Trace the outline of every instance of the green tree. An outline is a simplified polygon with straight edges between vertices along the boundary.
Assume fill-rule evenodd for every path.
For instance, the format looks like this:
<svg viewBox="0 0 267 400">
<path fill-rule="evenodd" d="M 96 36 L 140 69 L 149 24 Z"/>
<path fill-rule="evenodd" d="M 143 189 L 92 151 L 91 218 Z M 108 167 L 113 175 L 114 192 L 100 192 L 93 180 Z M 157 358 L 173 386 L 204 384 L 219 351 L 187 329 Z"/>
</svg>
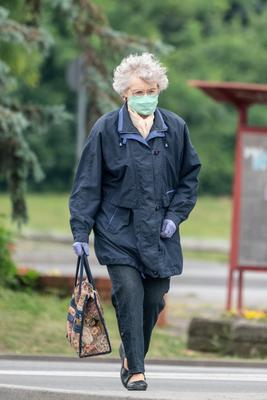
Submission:
<svg viewBox="0 0 267 400">
<path fill-rule="evenodd" d="M 125 55 L 133 52 L 151 49 L 156 52 L 165 52 L 169 50 L 169 46 L 164 45 L 158 40 L 142 38 L 112 29 L 104 11 L 92 1 L 84 0 L 74 1 L 69 0 L 65 1 L 45 1 L 42 13 L 42 25 L 53 35 L 54 44 L 51 48 L 48 56 L 42 66 L 41 77 L 38 87 L 38 91 L 28 90 L 24 94 L 25 99 L 30 97 L 37 101 L 63 102 L 70 113 L 76 115 L 76 94 L 71 91 L 66 82 L 66 69 L 69 63 L 78 57 L 84 54 L 86 75 L 84 85 L 86 85 L 88 94 L 87 127 L 86 136 L 89 132 L 91 126 L 100 115 L 119 106 L 120 99 L 112 89 L 112 71 L 114 67 L 121 59 Z M 31 138 L 31 144 L 38 154 L 46 175 L 41 185 L 30 181 L 30 189 L 35 190 L 53 190 L 58 191 L 69 190 L 73 176 L 75 161 L 75 118 L 66 125 L 50 129 L 45 136 Z"/>
<path fill-rule="evenodd" d="M 184 2 L 179 2 L 175 0 L 166 0 L 162 3 L 137 0 L 126 2 L 103 0 L 94 0 L 104 8 L 112 26 L 125 31 L 130 34 L 135 33 L 148 39 L 155 38 L 173 46 L 173 51 L 161 56 L 162 61 L 167 65 L 169 74 L 170 86 L 160 97 L 160 105 L 180 114 L 188 122 L 193 141 L 200 155 L 203 165 L 201 173 L 200 188 L 200 193 L 226 194 L 231 192 L 235 141 L 236 119 L 236 114 L 233 108 L 222 104 L 217 104 L 202 93 L 189 87 L 187 81 L 193 79 L 263 83 L 267 82 L 267 55 L 266 51 L 267 33 L 265 26 L 267 18 L 267 0 L 256 0 L 252 2 L 245 2 L 241 0 L 188 0 Z M 255 123 L 267 125 L 267 118 L 261 107 L 255 107 L 251 111 L 250 119 Z"/>
<path fill-rule="evenodd" d="M 41 134 L 53 123 L 65 116 L 62 107 L 46 107 L 25 101 L 21 95 L 24 87 L 36 87 L 38 83 L 40 66 L 52 42 L 51 36 L 38 26 L 39 3 L 35 1 L 18 1 L 13 9 L 14 13 L 23 5 L 22 23 L 10 18 L 8 9 L 2 6 L 0 8 L 0 50 L 1 54 L 0 67 L 0 84 L 1 88 L 0 107 L 0 175 L 6 179 L 12 202 L 12 218 L 17 221 L 19 227 L 28 220 L 26 201 L 25 197 L 27 180 L 31 173 L 36 181 L 43 179 L 44 174 L 35 152 L 30 147 L 28 138 L 32 135 Z"/>
<path fill-rule="evenodd" d="M 226 105 L 217 104 L 200 92 L 188 86 L 187 80 L 194 79 L 258 82 L 266 82 L 266 56 L 267 33 L 265 26 L 267 18 L 267 0 L 255 0 L 251 3 L 240 0 L 189 0 L 182 2 L 167 0 L 163 2 L 134 0 L 127 2 L 116 0 L 30 0 L 13 0 L 11 9 L 8 1 L 0 0 L 3 7 L 10 9 L 10 18 L 29 29 L 38 28 L 45 38 L 46 46 L 39 40 L 35 45 L 28 43 L 31 48 L 31 57 L 24 45 L 1 41 L 1 57 L 4 62 L 0 69 L 1 83 L 10 80 L 7 98 L 12 98 L 14 113 L 21 109 L 21 105 L 37 104 L 41 108 L 52 110 L 53 104 L 64 104 L 70 114 L 75 115 L 76 109 L 75 97 L 66 84 L 65 73 L 67 64 L 82 54 L 86 54 L 86 85 L 89 93 L 88 116 L 88 131 L 98 116 L 118 106 L 119 99 L 112 90 L 112 71 L 122 58 L 132 52 L 147 50 L 156 53 L 167 66 L 169 71 L 170 86 L 160 97 L 160 105 L 176 112 L 187 120 L 193 140 L 203 163 L 200 188 L 202 193 L 225 194 L 231 192 L 235 138 L 236 116 L 234 109 Z M 27 131 L 27 145 L 37 157 L 46 176 L 41 181 L 30 179 L 28 185 L 31 190 L 70 190 L 75 154 L 75 119 L 49 127 L 45 134 L 37 134 L 36 128 L 23 130 L 25 136 Z M 261 107 L 254 107 L 250 116 L 252 122 L 266 124 L 266 116 Z M 23 112 L 22 116 L 28 120 L 33 114 Z M 43 115 L 37 113 L 39 119 L 43 122 Z M 53 44 L 47 33 L 53 37 Z M 20 105 L 16 109 L 14 102 Z"/>
</svg>

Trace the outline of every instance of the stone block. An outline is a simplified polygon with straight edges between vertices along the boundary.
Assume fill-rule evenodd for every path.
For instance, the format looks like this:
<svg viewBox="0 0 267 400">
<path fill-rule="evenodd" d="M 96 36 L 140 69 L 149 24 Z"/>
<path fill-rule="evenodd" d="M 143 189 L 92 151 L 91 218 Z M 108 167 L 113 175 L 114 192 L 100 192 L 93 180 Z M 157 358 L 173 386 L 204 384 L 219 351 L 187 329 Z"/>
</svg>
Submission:
<svg viewBox="0 0 267 400">
<path fill-rule="evenodd" d="M 232 332 L 232 326 L 231 321 L 225 320 L 212 320 L 205 318 L 193 318 L 190 323 L 188 330 L 188 340 L 187 345 L 189 349 L 200 351 L 229 353 L 229 345 L 231 340 Z"/>
<path fill-rule="evenodd" d="M 267 345 L 267 324 L 253 321 L 248 322 L 246 321 L 239 321 L 235 323 L 235 325 L 233 335 L 233 340 L 237 342 L 241 342 L 260 343 Z"/>
<path fill-rule="evenodd" d="M 230 355 L 234 355 L 246 358 L 267 358 L 267 324 L 262 322 L 250 321 L 242 319 L 227 319 L 213 320 L 205 318 L 193 318 L 190 323 L 188 330 L 188 335 L 187 348 L 198 351 L 213 352 Z"/>
</svg>

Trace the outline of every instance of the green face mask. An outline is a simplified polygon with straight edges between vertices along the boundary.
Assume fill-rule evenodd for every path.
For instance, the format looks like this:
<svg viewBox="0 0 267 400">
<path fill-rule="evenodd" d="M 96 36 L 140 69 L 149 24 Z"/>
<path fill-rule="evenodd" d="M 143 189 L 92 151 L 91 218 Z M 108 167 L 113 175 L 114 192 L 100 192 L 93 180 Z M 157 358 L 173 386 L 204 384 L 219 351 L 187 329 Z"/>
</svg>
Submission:
<svg viewBox="0 0 267 400">
<path fill-rule="evenodd" d="M 156 109 L 158 102 L 158 93 L 157 95 L 153 95 L 135 96 L 129 96 L 128 101 L 129 107 L 138 113 L 138 114 L 145 115 L 149 115 L 153 113 Z"/>
</svg>

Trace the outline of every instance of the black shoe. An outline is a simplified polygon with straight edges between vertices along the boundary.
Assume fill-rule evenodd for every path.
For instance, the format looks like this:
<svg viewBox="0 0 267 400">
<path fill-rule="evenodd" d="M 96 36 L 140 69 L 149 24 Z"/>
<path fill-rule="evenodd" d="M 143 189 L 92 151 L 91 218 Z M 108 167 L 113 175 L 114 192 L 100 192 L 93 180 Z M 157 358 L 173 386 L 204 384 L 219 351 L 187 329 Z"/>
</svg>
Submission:
<svg viewBox="0 0 267 400">
<path fill-rule="evenodd" d="M 124 387 L 127 388 L 127 383 L 131 375 L 129 373 L 128 368 L 127 370 L 124 366 L 125 353 L 124 348 L 122 342 L 119 348 L 119 352 L 122 363 L 121 368 L 120 375 L 121 381 Z"/>
<path fill-rule="evenodd" d="M 137 380 L 139 381 L 135 381 L 127 383 L 127 386 L 126 386 L 128 390 L 132 391 L 137 390 L 143 390 L 143 391 L 147 389 L 147 384 L 145 380 Z"/>
</svg>

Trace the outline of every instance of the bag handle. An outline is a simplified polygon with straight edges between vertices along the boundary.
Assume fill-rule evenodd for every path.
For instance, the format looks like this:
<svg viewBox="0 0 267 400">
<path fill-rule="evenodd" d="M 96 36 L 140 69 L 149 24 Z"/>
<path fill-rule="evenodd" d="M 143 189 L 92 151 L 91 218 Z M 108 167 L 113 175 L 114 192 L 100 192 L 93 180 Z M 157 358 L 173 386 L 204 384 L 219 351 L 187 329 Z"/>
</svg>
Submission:
<svg viewBox="0 0 267 400">
<path fill-rule="evenodd" d="M 95 289 L 95 285 L 94 281 L 89 264 L 86 254 L 83 251 L 83 254 L 77 258 L 76 271 L 75 278 L 75 282 L 74 286 L 76 286 L 78 277 L 79 270 L 80 268 L 79 285 L 79 295 L 81 291 L 81 285 L 83 278 L 83 274 L 84 268 L 89 282 L 93 287 L 94 291 Z"/>
<path fill-rule="evenodd" d="M 77 257 L 76 270 L 75 277 L 74 286 L 76 286 L 78 277 L 79 269 L 81 258 L 80 256 Z"/>
<path fill-rule="evenodd" d="M 79 268 L 80 269 L 79 284 L 79 288 L 78 293 L 80 297 L 81 291 L 81 286 L 83 278 L 83 263 L 81 261 L 81 257 L 79 256 L 78 255 L 76 267 L 76 271 L 75 278 L 74 287 L 76 286 L 79 272 Z"/>
<path fill-rule="evenodd" d="M 89 283 L 91 283 L 92 286 L 95 291 L 95 284 L 92 274 L 89 264 L 88 259 L 85 253 L 83 253 L 82 257 L 84 265 L 84 270 L 85 268 L 86 273 Z"/>
</svg>

